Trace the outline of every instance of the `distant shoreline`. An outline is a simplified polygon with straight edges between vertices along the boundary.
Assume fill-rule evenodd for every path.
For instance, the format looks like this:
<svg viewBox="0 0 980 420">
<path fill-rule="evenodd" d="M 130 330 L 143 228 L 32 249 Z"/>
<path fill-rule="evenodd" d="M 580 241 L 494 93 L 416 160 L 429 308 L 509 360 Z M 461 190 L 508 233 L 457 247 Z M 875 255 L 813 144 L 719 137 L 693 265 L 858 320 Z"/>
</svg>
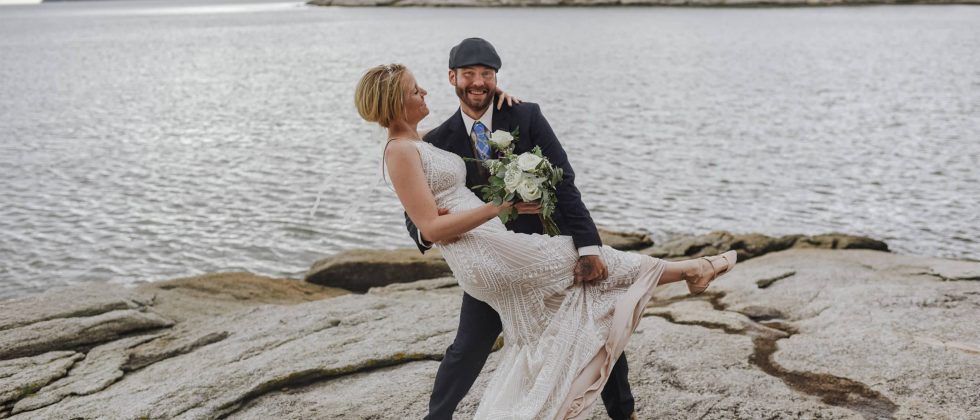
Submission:
<svg viewBox="0 0 980 420">
<path fill-rule="evenodd" d="M 397 0 L 310 0 L 306 4 L 316 6 L 373 7 L 522 7 L 537 8 L 562 7 L 645 7 L 741 8 L 786 7 L 869 6 L 874 5 L 980 5 L 980 0 L 914 0 L 910 1 L 878 0 L 837 0 L 823 1 L 801 0 L 600 0 Z"/>
</svg>

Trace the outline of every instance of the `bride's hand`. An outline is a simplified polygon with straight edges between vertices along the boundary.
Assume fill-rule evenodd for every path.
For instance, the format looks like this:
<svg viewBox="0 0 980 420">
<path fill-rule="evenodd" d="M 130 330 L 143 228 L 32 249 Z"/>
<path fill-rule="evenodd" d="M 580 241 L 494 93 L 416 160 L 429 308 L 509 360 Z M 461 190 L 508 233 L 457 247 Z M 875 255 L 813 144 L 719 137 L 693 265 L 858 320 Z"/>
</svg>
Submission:
<svg viewBox="0 0 980 420">
<path fill-rule="evenodd" d="M 493 217 L 497 217 L 504 211 L 514 206 L 513 202 L 506 201 L 499 205 L 496 205 L 491 202 L 486 204 L 493 210 Z"/>
<path fill-rule="evenodd" d="M 512 106 L 516 103 L 518 104 L 522 102 L 519 98 L 509 95 L 498 87 L 494 90 L 498 98 L 497 108 L 498 110 L 502 109 L 503 104 L 506 100 L 508 106 Z"/>
<path fill-rule="evenodd" d="M 451 244 L 459 240 L 459 235 L 445 240 L 434 242 L 437 244 L 442 245 L 446 245 Z M 449 209 L 445 208 L 437 208 L 437 212 L 438 216 L 442 216 L 446 215 L 450 213 Z M 425 241 L 424 234 L 421 235 Z"/>
</svg>

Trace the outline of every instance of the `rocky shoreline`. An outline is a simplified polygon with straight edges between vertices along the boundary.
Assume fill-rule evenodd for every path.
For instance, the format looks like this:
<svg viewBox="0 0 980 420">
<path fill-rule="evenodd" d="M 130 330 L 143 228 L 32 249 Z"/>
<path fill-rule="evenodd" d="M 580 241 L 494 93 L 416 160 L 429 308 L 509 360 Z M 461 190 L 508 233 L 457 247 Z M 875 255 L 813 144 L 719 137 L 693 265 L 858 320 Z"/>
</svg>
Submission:
<svg viewBox="0 0 980 420">
<path fill-rule="evenodd" d="M 813 7 L 836 6 L 893 5 L 921 4 L 926 5 L 950 5 L 954 4 L 969 5 L 980 4 L 980 0 L 309 0 L 307 4 L 318 6 L 372 7 L 380 6 L 391 7 L 597 7 L 620 6 L 657 6 L 680 7 Z"/>
<path fill-rule="evenodd" d="M 387 267 L 369 264 L 365 254 L 329 257 L 311 268 L 309 279 L 343 278 L 336 273 L 359 273 L 366 283 L 348 280 L 348 290 L 289 279 L 273 279 L 245 273 L 224 273 L 145 284 L 133 288 L 104 284 L 69 287 L 0 303 L 0 418 L 210 419 L 215 418 L 420 418 L 424 410 L 439 358 L 454 336 L 461 292 L 453 279 L 438 271 L 439 257 L 413 263 L 374 253 Z M 743 262 L 702 296 L 691 298 L 681 284 L 659 288 L 627 350 L 640 418 L 980 418 L 980 296 L 980 263 L 891 254 L 883 242 L 846 235 L 768 237 L 717 232 L 650 245 L 648 238 L 604 233 L 606 242 L 664 258 L 682 258 L 736 248 Z M 497 359 L 492 356 L 483 374 L 460 408 L 462 419 L 471 416 Z"/>
</svg>

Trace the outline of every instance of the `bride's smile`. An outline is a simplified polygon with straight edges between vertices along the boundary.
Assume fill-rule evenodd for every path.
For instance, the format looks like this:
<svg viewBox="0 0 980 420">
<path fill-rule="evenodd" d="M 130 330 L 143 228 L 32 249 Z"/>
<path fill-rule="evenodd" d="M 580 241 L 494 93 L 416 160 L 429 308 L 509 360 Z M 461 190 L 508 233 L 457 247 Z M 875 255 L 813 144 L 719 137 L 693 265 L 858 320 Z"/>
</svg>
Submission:
<svg viewBox="0 0 980 420">
<path fill-rule="evenodd" d="M 428 92 L 419 86 L 413 74 L 409 71 L 404 71 L 402 84 L 406 87 L 405 94 L 404 105 L 406 112 L 405 119 L 410 122 L 417 122 L 422 120 L 430 113 L 425 102 L 425 97 Z"/>
</svg>

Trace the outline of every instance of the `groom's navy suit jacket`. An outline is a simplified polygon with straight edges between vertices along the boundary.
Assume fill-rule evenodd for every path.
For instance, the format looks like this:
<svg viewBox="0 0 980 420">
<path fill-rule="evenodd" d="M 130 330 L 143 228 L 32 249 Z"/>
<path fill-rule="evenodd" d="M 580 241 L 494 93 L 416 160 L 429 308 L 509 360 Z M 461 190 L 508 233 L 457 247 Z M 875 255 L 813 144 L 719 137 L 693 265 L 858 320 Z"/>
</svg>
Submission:
<svg viewBox="0 0 980 420">
<path fill-rule="evenodd" d="M 519 138 L 514 151 L 518 154 L 532 150 L 536 146 L 540 146 L 542 153 L 554 165 L 563 169 L 563 179 L 556 188 L 557 203 L 553 218 L 562 235 L 572 236 L 576 248 L 601 244 L 600 238 L 589 212 L 581 200 L 580 193 L 574 184 L 575 176 L 566 154 L 549 124 L 542 114 L 538 104 L 524 102 L 512 106 L 504 105 L 503 109 L 493 111 L 491 130 L 512 132 L 515 128 L 519 128 Z M 450 118 L 424 136 L 424 140 L 444 150 L 469 158 L 474 158 L 473 141 L 465 128 L 460 109 Z M 509 230 L 520 233 L 543 233 L 543 228 L 538 215 L 521 215 L 506 225 Z M 466 184 L 468 188 L 487 184 L 488 172 L 479 162 L 466 161 L 467 175 Z M 423 253 L 427 250 L 419 241 L 418 229 L 406 214 L 406 224 L 413 239 Z M 496 104 L 495 98 L 491 106 Z"/>
</svg>

